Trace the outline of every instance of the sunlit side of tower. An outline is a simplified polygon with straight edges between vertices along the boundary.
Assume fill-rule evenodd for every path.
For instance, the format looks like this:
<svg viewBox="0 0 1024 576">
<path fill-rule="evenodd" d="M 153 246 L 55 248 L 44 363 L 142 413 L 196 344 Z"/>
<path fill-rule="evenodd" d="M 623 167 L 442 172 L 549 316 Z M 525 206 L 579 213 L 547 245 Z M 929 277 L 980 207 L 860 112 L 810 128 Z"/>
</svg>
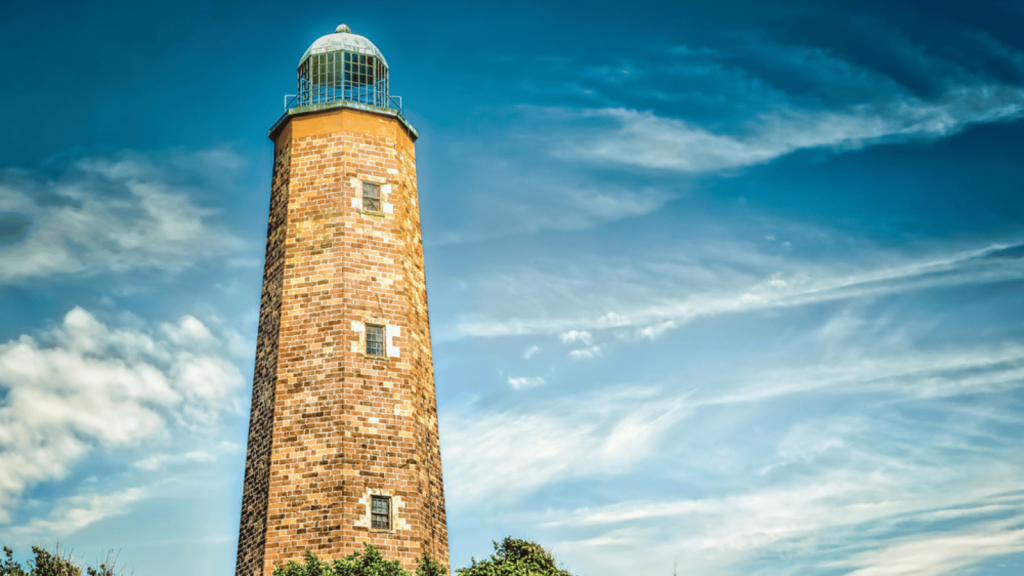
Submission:
<svg viewBox="0 0 1024 576">
<path fill-rule="evenodd" d="M 411 570 L 424 551 L 448 565 L 447 535 L 416 178 L 414 143 L 417 133 L 401 114 L 400 100 L 389 95 L 387 62 L 372 42 L 341 25 L 336 32 L 318 39 L 303 56 L 298 67 L 298 93 L 269 133 L 275 148 L 266 256 L 236 572 L 237 576 L 270 575 L 275 564 L 301 558 L 307 548 L 322 558 L 336 558 L 358 550 L 368 541 Z"/>
</svg>

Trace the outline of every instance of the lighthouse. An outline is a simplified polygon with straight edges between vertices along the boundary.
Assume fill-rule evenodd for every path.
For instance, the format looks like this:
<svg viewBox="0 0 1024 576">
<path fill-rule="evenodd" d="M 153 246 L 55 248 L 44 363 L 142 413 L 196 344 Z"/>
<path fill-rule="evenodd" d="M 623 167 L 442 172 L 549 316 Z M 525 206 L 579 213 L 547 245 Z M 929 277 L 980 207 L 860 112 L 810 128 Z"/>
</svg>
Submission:
<svg viewBox="0 0 1024 576">
<path fill-rule="evenodd" d="M 307 549 L 324 558 L 338 558 L 372 544 L 410 571 L 424 552 L 448 566 L 447 533 L 416 176 L 415 145 L 418 134 L 402 113 L 401 99 L 389 94 L 389 68 L 385 57 L 371 41 L 343 25 L 311 44 L 298 62 L 296 94 L 286 101 L 286 110 L 269 131 L 274 150 L 268 230 L 236 569 L 236 576 L 269 576 L 275 564 L 301 558 Z"/>
</svg>

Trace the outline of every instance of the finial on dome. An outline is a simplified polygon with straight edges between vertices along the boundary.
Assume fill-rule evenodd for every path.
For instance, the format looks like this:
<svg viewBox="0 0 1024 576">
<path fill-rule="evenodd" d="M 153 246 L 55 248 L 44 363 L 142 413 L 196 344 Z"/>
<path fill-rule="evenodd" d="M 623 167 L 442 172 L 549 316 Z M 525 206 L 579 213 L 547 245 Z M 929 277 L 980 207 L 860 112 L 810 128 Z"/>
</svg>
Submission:
<svg viewBox="0 0 1024 576">
<path fill-rule="evenodd" d="M 340 24 L 336 29 L 336 33 L 352 33 L 350 27 L 345 24 Z"/>
</svg>

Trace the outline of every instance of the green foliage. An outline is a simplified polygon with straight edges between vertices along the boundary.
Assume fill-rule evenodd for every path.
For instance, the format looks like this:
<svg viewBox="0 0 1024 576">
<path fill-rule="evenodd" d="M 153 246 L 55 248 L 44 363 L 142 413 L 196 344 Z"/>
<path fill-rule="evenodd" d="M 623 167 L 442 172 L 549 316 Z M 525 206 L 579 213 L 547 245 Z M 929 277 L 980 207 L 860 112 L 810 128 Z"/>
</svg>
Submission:
<svg viewBox="0 0 1024 576">
<path fill-rule="evenodd" d="M 32 549 L 35 559 L 30 563 L 31 569 L 30 574 L 33 576 L 81 576 L 82 571 L 81 566 L 73 562 L 69 554 L 62 553 L 58 547 L 56 553 L 52 553 L 35 545 Z"/>
<path fill-rule="evenodd" d="M 320 560 L 313 552 L 307 550 L 302 563 L 291 561 L 286 565 L 276 565 L 272 576 L 449 576 L 447 569 L 427 554 L 420 558 L 414 575 L 402 569 L 399 561 L 386 561 L 377 548 L 365 543 L 363 551 L 353 553 L 332 563 Z M 478 562 L 474 559 L 470 567 L 456 570 L 459 576 L 573 576 L 569 572 L 559 569 L 550 553 L 535 542 L 506 537 L 501 543 L 494 542 L 496 553 L 488 560 Z M 7 576 L 1 572 L 0 576 Z"/>
<path fill-rule="evenodd" d="M 406 576 L 407 574 L 402 568 L 398 560 L 386 561 L 376 547 L 366 544 L 362 553 L 356 552 L 342 559 L 334 560 L 333 567 L 335 576 Z"/>
<path fill-rule="evenodd" d="M 355 552 L 331 563 L 320 560 L 313 552 L 306 550 L 303 564 L 292 560 L 286 565 L 276 565 L 272 576 L 412 576 L 409 572 L 405 571 L 398 560 L 386 561 L 376 547 L 365 543 L 363 552 Z M 419 561 L 415 576 L 447 576 L 447 570 L 428 555 L 424 555 Z"/>
<path fill-rule="evenodd" d="M 50 552 L 38 546 L 32 546 L 34 559 L 29 562 L 28 571 L 13 559 L 13 550 L 4 545 L 4 557 L 0 562 L 0 576 L 82 576 L 82 566 L 74 561 L 69 553 L 62 552 L 58 546 L 55 552 Z M 86 567 L 86 576 L 115 576 L 114 565 L 115 558 L 108 556 L 107 562 L 100 564 L 98 568 Z"/>
<path fill-rule="evenodd" d="M 24 571 L 20 565 L 13 560 L 13 550 L 5 545 L 3 549 L 5 557 L 0 563 L 0 576 L 28 576 L 28 573 Z"/>
<path fill-rule="evenodd" d="M 448 576 L 448 572 L 446 568 L 432 558 L 429 553 L 425 553 L 419 560 L 415 575 L 416 576 Z"/>
<path fill-rule="evenodd" d="M 311 551 L 306 552 L 302 563 L 291 561 L 285 566 L 276 565 L 272 576 L 448 576 L 448 570 L 426 553 L 420 558 L 414 575 L 405 571 L 398 560 L 387 561 L 374 545 L 364 544 L 364 550 L 330 562 L 321 560 Z M 459 576 L 572 576 L 569 572 L 559 569 L 550 553 L 535 542 L 506 537 L 501 543 L 494 542 L 496 554 L 478 563 L 474 558 L 470 567 L 456 570 Z M 53 553 L 33 545 L 34 559 L 30 561 L 27 570 L 13 559 L 13 550 L 3 546 L 4 557 L 0 559 L 0 576 L 83 576 L 83 566 L 74 561 L 69 553 L 62 552 L 59 547 Z M 116 557 L 111 555 L 97 568 L 85 567 L 85 576 L 120 576 L 120 572 L 115 572 Z"/>
<path fill-rule="evenodd" d="M 507 537 L 500 543 L 494 542 L 496 554 L 491 555 L 490 559 L 478 562 L 474 558 L 470 567 L 455 570 L 459 576 L 573 576 L 569 572 L 558 568 L 552 555 L 546 550 L 534 542 Z"/>
</svg>

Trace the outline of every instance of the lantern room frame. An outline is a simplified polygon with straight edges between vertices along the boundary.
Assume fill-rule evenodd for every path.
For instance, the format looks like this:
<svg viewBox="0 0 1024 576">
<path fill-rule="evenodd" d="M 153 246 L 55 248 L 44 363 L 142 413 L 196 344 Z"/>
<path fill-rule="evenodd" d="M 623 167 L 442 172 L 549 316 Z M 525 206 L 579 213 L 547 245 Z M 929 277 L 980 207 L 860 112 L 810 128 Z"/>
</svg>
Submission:
<svg viewBox="0 0 1024 576">
<path fill-rule="evenodd" d="M 299 64 L 298 71 L 298 91 L 295 106 L 304 106 L 340 100 L 350 101 L 383 108 L 389 108 L 388 68 L 381 58 L 372 55 L 362 54 L 345 50 L 335 50 L 310 55 Z"/>
</svg>

